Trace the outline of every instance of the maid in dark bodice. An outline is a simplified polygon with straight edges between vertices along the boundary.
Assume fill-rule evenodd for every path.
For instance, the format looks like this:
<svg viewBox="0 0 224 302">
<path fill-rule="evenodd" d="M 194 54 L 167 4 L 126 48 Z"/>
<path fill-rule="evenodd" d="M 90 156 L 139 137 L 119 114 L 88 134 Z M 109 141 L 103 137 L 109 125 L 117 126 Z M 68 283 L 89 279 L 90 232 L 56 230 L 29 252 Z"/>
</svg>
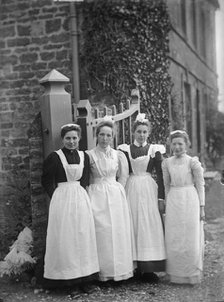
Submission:
<svg viewBox="0 0 224 302">
<path fill-rule="evenodd" d="M 49 197 L 51 198 L 54 192 L 58 185 L 58 183 L 67 182 L 67 179 L 65 171 L 61 160 L 57 152 L 52 152 L 45 161 L 44 163 L 42 179 L 42 183 Z M 69 165 L 70 164 L 75 164 L 79 165 L 80 163 L 80 157 L 78 151 L 79 150 L 70 150 L 65 147 L 64 146 L 61 150 L 63 153 Z M 82 175 L 79 181 L 81 186 L 85 189 L 89 184 L 89 160 L 88 156 L 85 152 L 84 155 L 84 165 Z"/>
<path fill-rule="evenodd" d="M 44 276 L 46 283 L 51 286 L 55 283 L 56 286 L 61 285 L 73 285 L 81 282 L 89 277 L 99 271 L 98 258 L 96 244 L 95 230 L 93 216 L 89 198 L 85 188 L 89 182 L 88 170 L 89 166 L 88 156 L 82 151 L 77 150 L 81 134 L 81 129 L 79 125 L 73 124 L 63 125 L 61 131 L 61 135 L 63 144 L 63 148 L 51 153 L 44 162 L 42 180 L 42 184 L 51 199 L 50 203 L 46 243 L 46 248 L 44 268 Z"/>
<path fill-rule="evenodd" d="M 165 271 L 165 260 L 166 256 L 165 251 L 163 226 L 159 210 L 159 203 L 162 209 L 164 202 L 164 190 L 161 165 L 162 159 L 162 154 L 165 153 L 165 147 L 162 145 L 148 144 L 147 141 L 149 135 L 150 127 L 149 121 L 145 118 L 145 114 L 139 114 L 133 126 L 134 143 L 130 145 L 123 144 L 117 147 L 125 153 L 129 167 L 129 177 L 125 186 L 128 201 L 130 206 L 133 221 L 136 252 L 137 270 L 137 274 L 141 279 L 154 282 L 158 282 L 158 276 L 153 272 Z M 151 175 L 154 171 L 156 172 L 157 182 L 153 179 Z"/>
</svg>

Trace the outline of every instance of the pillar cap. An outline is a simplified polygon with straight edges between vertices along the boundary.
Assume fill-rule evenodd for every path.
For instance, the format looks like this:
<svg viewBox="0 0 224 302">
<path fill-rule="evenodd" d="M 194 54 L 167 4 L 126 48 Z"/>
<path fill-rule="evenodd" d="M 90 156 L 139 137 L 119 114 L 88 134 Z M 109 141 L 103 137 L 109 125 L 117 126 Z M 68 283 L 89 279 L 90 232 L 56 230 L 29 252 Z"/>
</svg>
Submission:
<svg viewBox="0 0 224 302">
<path fill-rule="evenodd" d="M 43 84 L 49 82 L 57 82 L 66 83 L 70 81 L 68 77 L 64 76 L 63 74 L 59 72 L 55 69 L 52 70 L 46 75 L 41 79 L 39 81 L 40 84 Z"/>
</svg>

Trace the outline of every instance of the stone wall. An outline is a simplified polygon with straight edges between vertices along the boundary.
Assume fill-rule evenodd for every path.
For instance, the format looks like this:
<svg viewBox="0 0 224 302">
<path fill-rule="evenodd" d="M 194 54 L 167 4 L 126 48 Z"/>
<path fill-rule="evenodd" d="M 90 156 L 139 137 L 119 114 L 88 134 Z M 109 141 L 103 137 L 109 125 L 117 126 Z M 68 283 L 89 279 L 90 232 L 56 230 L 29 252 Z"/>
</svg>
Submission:
<svg viewBox="0 0 224 302">
<path fill-rule="evenodd" d="M 32 222 L 33 240 L 34 238 L 33 248 L 35 256 L 37 259 L 37 265 L 35 266 L 36 274 L 35 274 L 38 279 L 38 282 L 41 282 L 43 274 L 43 261 L 45 249 L 46 233 L 47 228 L 48 210 L 48 199 L 41 185 L 42 164 L 43 160 L 43 141 L 41 136 L 42 132 L 41 121 L 41 115 L 39 112 L 32 123 L 28 132 L 29 149 L 30 167 L 30 173 L 29 177 L 30 183 L 31 207 Z"/>
<path fill-rule="evenodd" d="M 69 3 L 54 2 L 50 0 L 15 0 L 5 1 L 1 1 L 0 18 L 0 127 L 1 131 L 0 140 L 0 190 L 1 194 L 0 203 L 0 240 L 7 248 L 12 238 L 8 237 L 8 240 L 4 237 L 7 232 L 9 224 L 11 230 L 17 223 L 10 216 L 7 204 L 17 199 L 12 198 L 12 190 L 8 180 L 10 174 L 13 169 L 21 169 L 21 171 L 29 172 L 30 166 L 33 156 L 38 150 L 41 143 L 41 138 L 37 136 L 34 141 L 28 135 L 31 124 L 40 110 L 39 96 L 44 92 L 39 84 L 39 80 L 54 68 L 71 79 L 71 47 L 69 29 Z M 32 178 L 39 177 L 39 165 L 37 169 L 31 170 Z M 37 144 L 36 150 L 31 155 L 29 145 Z M 70 85 L 66 88 L 70 91 Z M 30 182 L 29 174 L 27 181 Z"/>
</svg>

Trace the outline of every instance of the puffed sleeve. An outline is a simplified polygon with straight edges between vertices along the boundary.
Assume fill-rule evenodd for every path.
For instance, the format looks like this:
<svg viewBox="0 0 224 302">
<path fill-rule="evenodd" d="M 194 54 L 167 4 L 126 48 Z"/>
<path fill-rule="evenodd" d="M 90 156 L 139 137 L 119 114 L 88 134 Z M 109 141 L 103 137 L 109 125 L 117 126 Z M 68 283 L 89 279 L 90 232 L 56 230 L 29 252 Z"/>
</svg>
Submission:
<svg viewBox="0 0 224 302">
<path fill-rule="evenodd" d="M 166 153 L 166 149 L 164 145 L 158 144 L 153 144 L 151 150 L 151 157 L 153 158 L 155 157 L 157 152 L 161 153 L 159 154 L 164 154 Z"/>
<path fill-rule="evenodd" d="M 129 167 L 127 159 L 125 155 L 122 151 L 118 150 L 118 160 L 119 166 L 117 174 L 117 181 L 122 184 L 123 187 L 125 187 L 127 180 L 129 176 Z"/>
<path fill-rule="evenodd" d="M 122 151 L 124 154 L 127 160 L 128 164 L 129 172 L 129 176 L 132 172 L 132 170 L 129 154 L 130 146 L 126 144 L 121 144 L 123 145 L 119 145 L 117 148 L 117 150 Z"/>
<path fill-rule="evenodd" d="M 191 168 L 194 180 L 195 186 L 197 190 L 199 198 L 200 204 L 202 206 L 206 205 L 205 204 L 205 192 L 204 185 L 205 185 L 203 172 L 204 172 L 201 164 L 197 157 L 193 157 L 191 160 Z"/>
<path fill-rule="evenodd" d="M 90 162 L 89 157 L 84 151 L 84 165 L 83 172 L 82 176 L 80 180 L 80 185 L 85 188 L 88 186 L 89 186 L 90 172 Z"/>
<path fill-rule="evenodd" d="M 170 185 L 171 181 L 169 172 L 168 167 L 168 159 L 165 159 L 164 161 L 163 159 L 162 166 L 163 179 L 165 191 L 165 196 L 167 199 L 167 195 L 170 189 Z"/>
<path fill-rule="evenodd" d="M 54 152 L 53 152 L 44 160 L 43 167 L 43 171 L 42 175 L 41 180 L 42 185 L 50 198 L 52 197 L 53 193 L 56 188 L 55 174 L 59 163 L 59 159 L 57 154 Z"/>
<path fill-rule="evenodd" d="M 117 150 L 120 150 L 124 152 L 128 152 L 129 148 L 129 145 L 125 144 L 120 144 L 122 145 L 118 145 Z"/>
</svg>

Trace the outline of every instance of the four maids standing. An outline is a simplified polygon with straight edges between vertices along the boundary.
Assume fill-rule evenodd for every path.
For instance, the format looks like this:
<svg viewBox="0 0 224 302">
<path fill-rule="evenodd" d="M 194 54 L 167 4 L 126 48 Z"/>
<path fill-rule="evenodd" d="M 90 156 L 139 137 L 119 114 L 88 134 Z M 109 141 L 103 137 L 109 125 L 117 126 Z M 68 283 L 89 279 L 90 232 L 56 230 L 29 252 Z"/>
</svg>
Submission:
<svg viewBox="0 0 224 302">
<path fill-rule="evenodd" d="M 158 277 L 155 272 L 166 271 L 171 282 L 192 284 L 200 282 L 202 274 L 203 250 L 204 190 L 203 170 L 197 158 L 192 158 L 186 154 L 190 139 L 185 131 L 178 130 L 170 134 L 171 149 L 173 153 L 172 157 L 163 160 L 165 149 L 163 145 L 150 144 L 148 140 L 151 130 L 151 126 L 144 114 L 138 114 L 133 126 L 134 143 L 130 145 L 125 144 L 118 146 L 118 150 L 111 148 L 115 129 L 112 120 L 106 116 L 96 128 L 97 145 L 94 149 L 84 152 L 78 150 L 78 144 L 81 137 L 81 127 L 75 124 L 64 125 L 61 129 L 62 149 L 52 152 L 44 162 L 42 184 L 51 199 L 49 211 L 44 269 L 44 275 L 46 286 L 50 287 L 59 285 L 79 288 L 85 292 L 89 292 L 88 286 L 93 279 L 104 281 L 112 280 L 117 282 L 131 278 L 134 273 L 137 278 L 151 282 L 158 282 Z M 161 218 L 166 207 L 165 223 Z M 156 182 L 151 174 L 156 174 Z"/>
</svg>

